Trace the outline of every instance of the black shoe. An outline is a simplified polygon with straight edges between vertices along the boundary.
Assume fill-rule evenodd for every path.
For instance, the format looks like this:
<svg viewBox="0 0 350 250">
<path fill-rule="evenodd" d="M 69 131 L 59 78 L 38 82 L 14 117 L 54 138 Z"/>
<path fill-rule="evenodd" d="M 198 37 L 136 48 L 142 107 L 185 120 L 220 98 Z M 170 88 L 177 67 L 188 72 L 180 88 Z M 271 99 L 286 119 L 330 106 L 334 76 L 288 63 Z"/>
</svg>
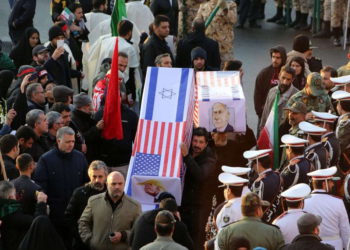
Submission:
<svg viewBox="0 0 350 250">
<path fill-rule="evenodd" d="M 275 22 L 283 17 L 283 7 L 277 7 L 277 13 L 272 17 L 266 20 L 268 22 Z"/>
<path fill-rule="evenodd" d="M 251 28 L 261 29 L 263 27 L 255 22 L 252 23 L 250 23 L 249 26 Z"/>
<path fill-rule="evenodd" d="M 285 17 L 282 17 L 282 18 L 276 21 L 276 24 L 281 25 L 285 25 L 286 23 Z"/>
<path fill-rule="evenodd" d="M 333 43 L 334 46 L 336 47 L 340 47 L 341 45 L 340 39 L 338 38 L 334 38 Z"/>
</svg>

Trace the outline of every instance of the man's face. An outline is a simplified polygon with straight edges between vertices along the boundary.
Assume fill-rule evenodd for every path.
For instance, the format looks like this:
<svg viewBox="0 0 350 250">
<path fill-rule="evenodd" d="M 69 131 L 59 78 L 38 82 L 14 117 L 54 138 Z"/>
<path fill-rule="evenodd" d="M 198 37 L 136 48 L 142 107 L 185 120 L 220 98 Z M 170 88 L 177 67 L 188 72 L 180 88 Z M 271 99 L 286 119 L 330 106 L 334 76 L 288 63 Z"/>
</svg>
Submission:
<svg viewBox="0 0 350 250">
<path fill-rule="evenodd" d="M 93 110 L 93 107 L 91 103 L 90 105 L 86 105 L 78 109 L 87 114 L 92 114 Z"/>
<path fill-rule="evenodd" d="M 32 96 L 32 100 L 37 103 L 41 105 L 45 104 L 45 94 L 44 90 L 42 86 L 38 86 Z"/>
<path fill-rule="evenodd" d="M 75 136 L 73 135 L 72 135 L 67 134 L 63 135 L 62 139 L 57 139 L 57 143 L 59 150 L 65 153 L 69 153 L 73 150 L 75 142 Z"/>
<path fill-rule="evenodd" d="M 335 85 L 330 79 L 331 77 L 331 73 L 329 72 L 321 71 L 321 73 L 320 74 L 322 78 L 327 90 L 331 90 Z"/>
<path fill-rule="evenodd" d="M 25 138 L 20 138 L 19 141 L 19 143 L 21 147 L 23 150 L 27 149 L 32 148 L 33 142 L 34 144 L 34 140 L 33 138 L 29 138 L 26 142 L 24 139 Z"/>
<path fill-rule="evenodd" d="M 115 174 L 113 175 L 108 177 L 107 180 L 107 185 L 108 193 L 111 197 L 112 198 L 117 199 L 121 197 L 124 191 L 125 181 L 124 182 L 124 177 L 120 174 Z"/>
<path fill-rule="evenodd" d="M 56 131 L 62 127 L 64 126 L 63 120 L 61 116 L 55 123 L 53 127 L 54 127 L 55 131 Z"/>
<path fill-rule="evenodd" d="M 160 68 L 161 67 L 166 67 L 171 68 L 172 66 L 172 61 L 170 56 L 165 56 L 167 57 L 163 57 L 161 60 Z"/>
<path fill-rule="evenodd" d="M 291 85 L 293 80 L 293 76 L 290 74 L 284 71 L 281 71 L 279 77 L 279 88 L 282 93 L 283 93 L 287 90 L 288 90 Z"/>
<path fill-rule="evenodd" d="M 71 121 L 71 112 L 69 111 L 62 111 L 61 114 L 62 119 L 64 124 L 64 126 L 69 126 L 69 125 Z"/>
<path fill-rule="evenodd" d="M 277 68 L 281 66 L 282 62 L 282 58 L 280 53 L 277 52 L 273 52 L 271 57 L 272 63 L 273 68 Z"/>
<path fill-rule="evenodd" d="M 205 66 L 205 59 L 203 58 L 197 57 L 199 58 L 195 58 L 193 61 L 194 69 L 197 71 L 203 70 Z"/>
<path fill-rule="evenodd" d="M 204 136 L 193 136 L 191 144 L 192 150 L 194 153 L 198 154 L 205 150 L 205 147 L 206 149 L 208 142 L 207 144 L 206 140 Z"/>
<path fill-rule="evenodd" d="M 48 51 L 44 51 L 38 54 L 33 56 L 33 60 L 39 65 L 43 65 L 49 58 L 49 53 Z"/>
<path fill-rule="evenodd" d="M 40 114 L 39 118 L 39 122 L 36 123 L 35 126 L 39 133 L 43 134 L 48 132 L 48 125 L 47 120 L 45 114 Z"/>
<path fill-rule="evenodd" d="M 58 36 L 54 38 L 53 38 L 51 42 L 54 47 L 57 47 L 57 40 L 63 40 L 66 38 L 62 35 L 61 35 L 59 36 Z"/>
<path fill-rule="evenodd" d="M 154 30 L 155 34 L 161 38 L 163 38 L 163 39 L 167 37 L 168 36 L 170 31 L 170 27 L 169 22 L 161 22 L 159 26 L 157 28 L 154 24 Z"/>
<path fill-rule="evenodd" d="M 148 194 L 152 196 L 155 196 L 159 194 L 161 190 L 160 189 L 157 185 L 151 184 L 145 184 L 144 187 L 144 191 Z"/>
<path fill-rule="evenodd" d="M 126 69 L 128 65 L 128 58 L 127 58 L 120 56 L 118 58 L 118 68 L 121 72 L 125 72 Z"/>
<path fill-rule="evenodd" d="M 219 130 L 224 130 L 228 124 L 230 116 L 229 117 L 229 113 L 227 109 L 224 104 L 219 103 L 217 103 L 213 105 L 212 112 L 213 123 L 216 129 L 217 128 Z"/>
<path fill-rule="evenodd" d="M 83 16 L 83 9 L 81 8 L 77 8 L 74 13 L 75 16 L 77 21 L 81 21 Z"/>
<path fill-rule="evenodd" d="M 298 125 L 301 122 L 305 120 L 305 115 L 304 113 L 300 113 L 291 111 L 288 111 L 288 114 L 289 124 L 294 127 Z"/>
<path fill-rule="evenodd" d="M 91 184 L 93 188 L 100 191 L 104 189 L 107 177 L 107 175 L 104 170 L 105 169 L 101 169 L 93 170 L 93 169 L 89 171 L 90 184 Z"/>
</svg>

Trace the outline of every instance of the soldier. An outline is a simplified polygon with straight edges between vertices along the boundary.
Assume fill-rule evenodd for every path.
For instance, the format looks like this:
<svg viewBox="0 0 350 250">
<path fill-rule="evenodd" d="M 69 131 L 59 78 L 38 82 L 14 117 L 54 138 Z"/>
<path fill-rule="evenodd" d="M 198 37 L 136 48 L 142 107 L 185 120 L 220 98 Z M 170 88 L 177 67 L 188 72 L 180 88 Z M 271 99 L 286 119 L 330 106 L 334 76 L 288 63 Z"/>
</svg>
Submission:
<svg viewBox="0 0 350 250">
<path fill-rule="evenodd" d="M 310 145 L 306 148 L 304 153 L 306 158 L 310 161 L 312 165 L 312 169 L 316 170 L 320 169 L 324 169 L 329 167 L 328 154 L 326 150 L 321 142 L 321 136 L 326 133 L 326 129 L 325 129 L 304 121 L 299 124 L 299 128 L 307 134 L 307 138 Z"/>
<path fill-rule="evenodd" d="M 241 219 L 242 218 L 241 207 L 241 197 L 244 184 L 248 182 L 248 180 L 228 173 L 221 173 L 218 178 L 225 188 L 224 191 L 225 200 L 227 201 L 226 203 L 218 214 L 216 220 L 216 224 L 219 231 L 225 226 Z"/>
<path fill-rule="evenodd" d="M 232 174 L 239 177 L 246 179 L 248 179 L 248 173 L 251 172 L 251 168 L 247 167 L 236 167 L 222 166 L 222 168 L 221 168 L 223 172 Z M 242 192 L 242 196 L 243 196 L 251 191 L 248 186 L 248 183 L 244 183 Z"/>
<path fill-rule="evenodd" d="M 307 112 L 311 112 L 311 110 L 322 112 L 327 112 L 330 110 L 334 113 L 333 107 L 331 103 L 331 100 L 326 91 L 324 82 L 323 82 L 322 78 L 319 73 L 312 73 L 308 75 L 307 80 L 306 86 L 302 90 L 298 92 L 290 98 L 287 104 L 287 107 L 291 107 L 295 102 L 301 102 L 305 104 L 307 108 Z M 310 119 L 312 115 L 311 113 L 307 113 L 306 120 Z"/>
<path fill-rule="evenodd" d="M 332 180 L 337 171 L 337 167 L 332 167 L 330 168 L 317 170 L 309 173 L 308 175 L 312 177 L 313 190 L 311 194 L 311 198 L 305 200 L 305 204 L 304 209 L 306 212 L 321 216 L 322 218 L 322 222 L 320 226 L 320 233 L 319 235 L 324 243 L 327 243 L 335 247 L 336 250 L 346 249 L 350 235 L 350 228 L 348 218 L 344 204 L 341 199 L 329 194 L 334 186 L 334 184 Z"/>
<path fill-rule="evenodd" d="M 338 77 L 350 75 L 350 61 L 348 61 L 349 62 L 345 65 L 344 65 L 339 68 L 338 67 L 337 73 L 338 71 Z M 350 60 L 350 48 L 347 54 L 347 58 Z"/>
<path fill-rule="evenodd" d="M 201 3 L 204 1 L 202 0 L 182 0 L 177 2 L 179 2 L 179 6 L 178 27 L 178 38 L 179 40 L 185 37 L 190 31 L 191 33 L 192 22 L 193 22 L 195 18 Z"/>
<path fill-rule="evenodd" d="M 332 0 L 331 3 L 331 21 L 330 23 L 334 39 L 333 40 L 333 45 L 337 47 L 341 46 L 340 38 L 342 33 L 342 27 L 343 21 L 346 22 L 346 16 L 350 13 L 346 13 L 347 9 L 347 0 Z M 348 26 L 349 22 L 348 24 L 345 26 Z M 349 20 L 350 22 L 350 17 Z"/>
<path fill-rule="evenodd" d="M 343 90 L 347 92 L 350 92 L 350 69 L 349 71 L 349 75 L 345 75 L 337 77 L 331 78 L 329 79 L 336 85 L 334 86 L 338 88 L 338 90 Z M 345 71 L 341 71 L 341 74 L 345 74 Z M 339 73 L 339 68 L 338 71 Z"/>
<path fill-rule="evenodd" d="M 320 137 L 323 145 L 326 149 L 328 153 L 329 157 L 330 166 L 336 166 L 338 165 L 340 150 L 339 142 L 334 132 L 334 126 L 336 119 L 337 121 L 338 116 L 329 113 L 312 111 L 312 113 L 314 116 L 314 124 L 324 128 L 328 131 Z"/>
<path fill-rule="evenodd" d="M 312 192 L 308 184 L 301 183 L 291 187 L 287 190 L 281 193 L 281 196 L 286 200 L 287 210 L 273 221 L 273 224 L 279 227 L 282 233 L 285 243 L 285 244 L 289 244 L 299 233 L 297 225 L 297 220 L 306 213 L 303 211 L 304 203 L 304 199 Z"/>
<path fill-rule="evenodd" d="M 309 161 L 305 158 L 304 154 L 305 144 L 309 141 L 290 135 L 283 135 L 281 141 L 285 144 L 283 145 L 286 149 L 286 155 L 289 162 L 288 166 L 281 171 L 281 176 L 283 183 L 283 191 L 298 183 L 304 183 L 309 184 L 309 179 L 307 174 L 310 170 L 311 166 Z"/>
</svg>

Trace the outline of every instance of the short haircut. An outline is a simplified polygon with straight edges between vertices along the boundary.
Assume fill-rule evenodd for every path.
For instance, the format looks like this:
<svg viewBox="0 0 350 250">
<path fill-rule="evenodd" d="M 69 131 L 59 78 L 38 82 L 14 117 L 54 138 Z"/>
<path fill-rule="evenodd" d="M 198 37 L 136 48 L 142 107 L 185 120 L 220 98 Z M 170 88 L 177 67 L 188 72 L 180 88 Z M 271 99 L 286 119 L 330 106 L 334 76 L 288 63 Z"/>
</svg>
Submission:
<svg viewBox="0 0 350 250">
<path fill-rule="evenodd" d="M 326 181 L 324 180 L 312 180 L 312 185 L 314 189 L 323 189 L 323 183 Z"/>
<path fill-rule="evenodd" d="M 36 93 L 37 92 L 37 88 L 41 86 L 43 86 L 39 83 L 33 83 L 29 85 L 26 89 L 26 96 L 29 101 L 32 97 L 32 95 Z"/>
<path fill-rule="evenodd" d="M 192 23 L 192 27 L 194 32 L 204 33 L 205 31 L 205 24 L 202 18 L 195 18 Z"/>
<path fill-rule="evenodd" d="M 304 200 L 298 201 L 287 201 L 286 199 L 286 204 L 288 208 L 290 208 L 295 209 L 299 207 L 303 201 Z"/>
<path fill-rule="evenodd" d="M 242 62 L 239 60 L 229 60 L 224 63 L 224 69 L 222 70 L 227 71 L 238 71 L 240 70 L 242 66 Z"/>
<path fill-rule="evenodd" d="M 271 167 L 271 160 L 269 155 L 266 156 L 258 159 L 259 163 L 261 164 L 264 169 L 267 169 Z"/>
<path fill-rule="evenodd" d="M 207 128 L 201 127 L 197 127 L 199 128 L 195 128 L 193 129 L 193 133 L 192 137 L 197 136 L 204 136 L 206 142 L 210 141 L 209 140 L 209 134 L 207 130 L 205 129 Z"/>
<path fill-rule="evenodd" d="M 309 137 L 310 135 L 310 138 L 317 142 L 320 142 L 322 138 L 322 135 L 311 135 L 310 133 Z"/>
<path fill-rule="evenodd" d="M 106 164 L 105 163 L 105 162 L 98 160 L 94 160 L 94 162 L 93 160 L 89 166 L 88 170 L 88 174 L 89 173 L 94 170 L 99 170 L 103 169 L 106 175 L 108 175 L 108 169 Z"/>
<path fill-rule="evenodd" d="M 232 236 L 234 237 L 230 237 L 230 249 L 239 249 L 245 247 L 243 248 L 251 249 L 249 240 L 246 238 L 242 236 Z"/>
<path fill-rule="evenodd" d="M 25 140 L 23 141 L 29 141 L 27 140 L 31 139 L 35 140 L 37 136 L 36 135 L 34 131 L 31 127 L 27 126 L 21 126 L 16 132 L 16 137 L 18 140 L 22 138 Z"/>
<path fill-rule="evenodd" d="M 155 219 L 155 227 L 158 235 L 163 236 L 169 236 L 173 230 L 176 222 L 172 212 L 171 212 L 167 210 L 163 210 L 159 211 Z"/>
<path fill-rule="evenodd" d="M 304 153 L 305 147 L 290 147 L 291 150 L 294 155 L 303 155 Z"/>
<path fill-rule="evenodd" d="M 67 126 L 60 128 L 57 132 L 56 138 L 61 140 L 64 136 L 65 135 L 75 135 L 75 133 L 73 129 Z"/>
<path fill-rule="evenodd" d="M 70 11 L 74 13 L 76 9 L 81 8 L 83 8 L 81 4 L 79 3 L 73 2 L 75 3 L 70 4 L 68 7 Z"/>
<path fill-rule="evenodd" d="M 348 100 L 344 100 L 346 101 L 341 101 L 339 102 L 342 109 L 347 112 L 350 112 L 350 101 Z"/>
<path fill-rule="evenodd" d="M 337 70 L 334 68 L 330 66 L 324 66 L 321 70 L 320 72 L 329 72 L 331 77 L 337 77 L 338 75 Z"/>
<path fill-rule="evenodd" d="M 119 22 L 118 27 L 118 34 L 123 37 L 124 36 L 128 34 L 130 32 L 132 32 L 133 28 L 133 23 L 128 20 L 123 20 Z"/>
<path fill-rule="evenodd" d="M 27 171 L 29 167 L 32 162 L 34 161 L 31 155 L 27 153 L 24 153 L 20 155 L 16 158 L 16 165 L 19 169 L 22 172 Z"/>
<path fill-rule="evenodd" d="M 120 51 L 118 53 L 118 57 L 128 58 L 128 54 L 126 52 Z"/>
<path fill-rule="evenodd" d="M 52 107 L 51 106 L 51 111 L 55 111 L 61 114 L 63 111 L 70 112 L 71 112 L 71 110 L 69 106 L 70 105 L 63 104 L 65 103 L 57 102 L 59 103 L 54 103 Z"/>
<path fill-rule="evenodd" d="M 27 125 L 31 127 L 31 128 L 35 128 L 35 124 L 41 122 L 40 117 L 41 114 L 43 114 L 45 115 L 44 111 L 37 109 L 33 109 L 28 112 L 26 116 L 26 121 Z"/>
<path fill-rule="evenodd" d="M 289 66 L 286 65 L 282 67 L 280 71 L 280 75 L 282 72 L 285 72 L 291 75 L 292 75 L 292 79 L 293 77 L 294 79 L 296 74 L 294 69 Z"/>
<path fill-rule="evenodd" d="M 51 129 L 57 121 L 61 118 L 61 114 L 59 112 L 55 111 L 51 111 L 47 113 L 46 116 L 48 123 L 48 128 Z"/>
<path fill-rule="evenodd" d="M 8 199 L 10 194 L 15 188 L 13 184 L 11 182 L 7 181 L 0 181 L 0 198 L 3 199 Z"/>
<path fill-rule="evenodd" d="M 153 26 L 159 27 L 162 22 L 166 22 L 170 23 L 170 21 L 168 17 L 164 15 L 157 15 L 154 20 L 153 24 L 155 25 Z"/>
<path fill-rule="evenodd" d="M 166 53 L 158 55 L 155 59 L 155 63 L 156 67 L 157 65 L 161 65 L 161 62 L 162 58 L 166 57 L 170 57 L 170 54 L 169 53 Z"/>
<path fill-rule="evenodd" d="M 99 9 L 101 5 L 105 5 L 106 4 L 106 0 L 93 0 L 92 3 L 94 9 Z"/>
<path fill-rule="evenodd" d="M 236 197 L 240 197 L 242 195 L 242 191 L 244 186 L 242 185 L 240 186 L 229 186 L 229 188 L 234 196 Z"/>
<path fill-rule="evenodd" d="M 172 198 L 168 198 L 164 199 L 160 202 L 159 207 L 174 213 L 178 211 L 178 207 L 176 202 L 177 201 Z"/>
<path fill-rule="evenodd" d="M 18 143 L 17 137 L 11 134 L 7 134 L 3 136 L 2 136 L 0 140 L 0 150 L 2 154 L 6 154 L 10 152 L 14 147 L 17 147 Z"/>
</svg>

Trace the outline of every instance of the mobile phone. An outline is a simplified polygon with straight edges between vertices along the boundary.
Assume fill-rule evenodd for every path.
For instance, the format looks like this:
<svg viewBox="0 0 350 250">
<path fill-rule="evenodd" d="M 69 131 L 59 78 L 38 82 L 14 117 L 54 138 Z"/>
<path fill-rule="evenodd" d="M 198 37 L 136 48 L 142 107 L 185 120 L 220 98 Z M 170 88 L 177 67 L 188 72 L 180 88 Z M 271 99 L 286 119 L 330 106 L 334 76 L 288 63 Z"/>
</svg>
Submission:
<svg viewBox="0 0 350 250">
<path fill-rule="evenodd" d="M 64 45 L 64 40 L 57 40 L 57 48 L 63 47 Z"/>
</svg>

